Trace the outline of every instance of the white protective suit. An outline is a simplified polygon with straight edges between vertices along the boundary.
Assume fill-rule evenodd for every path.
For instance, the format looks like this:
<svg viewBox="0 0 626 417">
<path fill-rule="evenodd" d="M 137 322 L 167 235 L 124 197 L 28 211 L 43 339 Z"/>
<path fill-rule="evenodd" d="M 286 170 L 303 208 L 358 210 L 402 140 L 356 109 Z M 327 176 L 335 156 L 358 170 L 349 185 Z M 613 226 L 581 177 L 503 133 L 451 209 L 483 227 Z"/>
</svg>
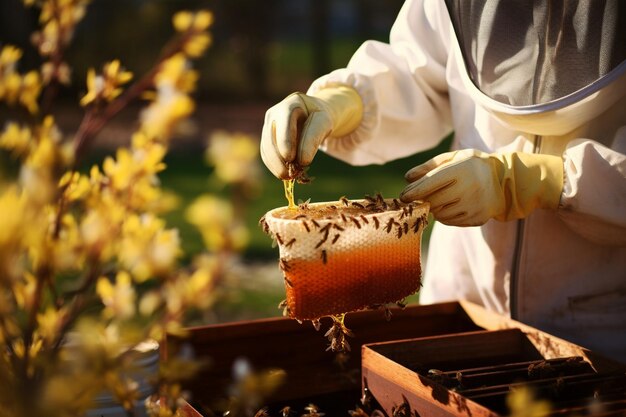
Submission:
<svg viewBox="0 0 626 417">
<path fill-rule="evenodd" d="M 348 85 L 357 90 L 363 100 L 364 114 L 360 126 L 348 136 L 326 140 L 321 149 L 353 165 L 382 163 L 432 148 L 454 130 L 453 149 L 473 148 L 486 152 L 537 152 L 563 156 L 564 164 L 564 186 L 558 211 L 537 209 L 525 220 L 506 222 L 491 220 L 481 227 L 453 227 L 436 223 L 431 237 L 421 301 L 427 303 L 458 299 L 467 299 L 626 363 L 626 60 L 611 63 L 603 61 L 590 75 L 577 72 L 575 65 L 563 68 L 550 59 L 558 58 L 559 42 L 537 35 L 546 45 L 506 48 L 497 27 L 503 26 L 501 10 L 473 15 L 473 28 L 460 18 L 453 27 L 452 20 L 467 11 L 449 1 L 450 13 L 442 0 L 407 0 L 392 29 L 389 44 L 368 40 L 356 52 L 347 66 L 315 80 L 307 94 L 312 94 L 328 85 Z M 585 42 L 579 21 L 589 9 L 560 15 L 573 34 L 570 43 L 578 47 Z M 521 44 L 533 45 L 533 28 L 525 28 Z M 554 81 L 571 74 L 564 87 L 554 88 Z M 519 11 L 508 16 L 526 25 Z M 462 36 L 478 31 L 478 37 L 459 39 L 454 30 Z M 590 51 L 599 45 L 587 45 Z"/>
</svg>

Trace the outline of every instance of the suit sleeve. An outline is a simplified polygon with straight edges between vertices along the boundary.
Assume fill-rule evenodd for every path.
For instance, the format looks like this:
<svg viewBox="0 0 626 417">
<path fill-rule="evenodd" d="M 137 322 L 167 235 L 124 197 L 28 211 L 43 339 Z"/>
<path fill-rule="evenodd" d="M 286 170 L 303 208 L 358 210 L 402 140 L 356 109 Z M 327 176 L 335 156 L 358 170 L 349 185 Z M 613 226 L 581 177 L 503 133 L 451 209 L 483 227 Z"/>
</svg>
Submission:
<svg viewBox="0 0 626 417">
<path fill-rule="evenodd" d="M 380 164 L 434 147 L 452 131 L 452 125 L 446 79 L 446 68 L 450 31 L 450 24 L 443 2 L 424 0 L 407 0 L 392 27 L 389 43 L 368 40 L 354 54 L 346 68 L 336 70 L 316 80 L 309 89 L 309 94 L 329 86 L 346 85 L 355 88 L 363 100 L 364 114 L 360 126 L 348 136 L 327 140 L 320 148 L 333 156 L 353 165 Z"/>
<path fill-rule="evenodd" d="M 606 245 L 626 246 L 626 153 L 626 125 L 618 131 L 612 147 L 608 147 L 591 140 L 583 139 L 572 141 L 564 153 L 564 189 L 560 201 L 559 215 L 575 232 L 596 243 Z"/>
</svg>

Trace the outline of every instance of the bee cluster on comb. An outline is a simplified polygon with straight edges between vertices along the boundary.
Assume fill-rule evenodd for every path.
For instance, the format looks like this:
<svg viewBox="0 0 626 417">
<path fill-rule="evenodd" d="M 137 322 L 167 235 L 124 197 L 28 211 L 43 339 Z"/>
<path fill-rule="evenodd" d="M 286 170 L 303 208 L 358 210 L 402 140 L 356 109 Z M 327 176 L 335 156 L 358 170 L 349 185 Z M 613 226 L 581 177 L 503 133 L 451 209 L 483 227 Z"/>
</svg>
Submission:
<svg viewBox="0 0 626 417">
<path fill-rule="evenodd" d="M 427 222 L 428 204 L 415 202 L 403 203 L 396 199 L 386 199 L 379 194 L 354 201 L 343 197 L 336 202 L 314 203 L 303 203 L 294 208 L 281 207 L 268 212 L 260 221 L 264 231 L 273 238 L 279 248 L 279 265 L 285 281 L 286 299 L 281 305 L 286 315 L 297 320 L 312 320 L 315 326 L 321 317 L 336 317 L 349 312 L 395 303 L 414 293 L 419 289 L 421 281 L 421 234 Z"/>
</svg>

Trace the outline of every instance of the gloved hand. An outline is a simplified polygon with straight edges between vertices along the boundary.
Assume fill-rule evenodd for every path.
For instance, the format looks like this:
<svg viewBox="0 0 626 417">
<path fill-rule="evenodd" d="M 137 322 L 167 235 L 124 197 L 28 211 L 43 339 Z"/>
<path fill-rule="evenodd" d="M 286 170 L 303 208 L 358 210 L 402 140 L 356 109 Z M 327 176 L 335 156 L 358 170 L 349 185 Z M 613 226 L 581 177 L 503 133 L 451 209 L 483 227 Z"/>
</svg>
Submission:
<svg viewBox="0 0 626 417">
<path fill-rule="evenodd" d="M 266 112 L 261 141 L 261 156 L 264 163 L 275 176 L 281 179 L 290 179 L 295 174 L 289 170 L 288 165 L 294 166 L 299 170 L 310 165 L 321 143 L 328 137 L 343 137 L 357 128 L 361 121 L 363 110 L 363 105 L 359 94 L 352 88 L 345 86 L 323 88 L 312 96 L 301 93 L 293 93 Z"/>
<path fill-rule="evenodd" d="M 563 162 L 561 157 L 557 156 L 516 152 L 504 154 L 489 154 L 469 149 L 442 154 L 408 171 L 404 177 L 411 183 L 401 192 L 400 199 L 405 202 L 420 200 L 428 201 L 431 205 L 431 211 L 436 219 L 445 224 L 457 226 L 473 226 L 482 225 L 492 218 L 503 221 L 527 217 L 536 208 L 557 209 L 563 185 Z"/>
</svg>

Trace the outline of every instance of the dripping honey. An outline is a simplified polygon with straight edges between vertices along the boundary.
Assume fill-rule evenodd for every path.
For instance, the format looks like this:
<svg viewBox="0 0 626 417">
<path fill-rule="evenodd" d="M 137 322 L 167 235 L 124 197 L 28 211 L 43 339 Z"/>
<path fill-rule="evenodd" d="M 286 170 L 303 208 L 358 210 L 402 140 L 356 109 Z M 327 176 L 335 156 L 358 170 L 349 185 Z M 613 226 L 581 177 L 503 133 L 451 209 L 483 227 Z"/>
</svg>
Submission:
<svg viewBox="0 0 626 417">
<path fill-rule="evenodd" d="M 297 207 L 294 200 L 294 193 L 295 179 L 289 179 L 287 180 L 283 180 L 284 188 L 285 192 L 285 196 L 287 200 L 289 209 L 293 209 L 297 208 Z"/>
</svg>

